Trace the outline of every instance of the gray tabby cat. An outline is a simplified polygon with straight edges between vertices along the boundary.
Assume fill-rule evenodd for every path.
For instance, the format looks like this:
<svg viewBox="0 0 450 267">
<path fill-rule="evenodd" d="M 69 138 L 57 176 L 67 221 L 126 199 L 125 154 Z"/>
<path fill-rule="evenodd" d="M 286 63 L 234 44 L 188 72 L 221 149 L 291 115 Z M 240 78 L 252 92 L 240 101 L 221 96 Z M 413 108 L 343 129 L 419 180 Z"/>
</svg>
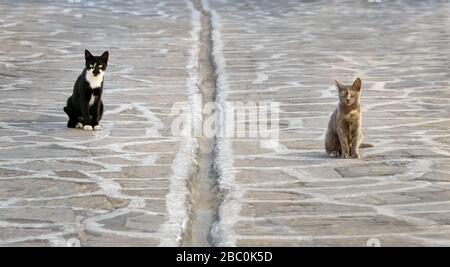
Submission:
<svg viewBox="0 0 450 267">
<path fill-rule="evenodd" d="M 360 158 L 359 152 L 359 148 L 372 147 L 374 146 L 370 144 L 361 144 L 362 137 L 361 122 L 361 111 L 360 98 L 361 82 L 360 78 L 357 78 L 352 85 L 344 85 L 337 81 L 334 81 L 339 92 L 339 103 L 337 108 L 331 116 L 328 126 L 328 128 L 325 139 L 325 149 L 328 155 L 333 157 L 354 158 Z"/>
</svg>

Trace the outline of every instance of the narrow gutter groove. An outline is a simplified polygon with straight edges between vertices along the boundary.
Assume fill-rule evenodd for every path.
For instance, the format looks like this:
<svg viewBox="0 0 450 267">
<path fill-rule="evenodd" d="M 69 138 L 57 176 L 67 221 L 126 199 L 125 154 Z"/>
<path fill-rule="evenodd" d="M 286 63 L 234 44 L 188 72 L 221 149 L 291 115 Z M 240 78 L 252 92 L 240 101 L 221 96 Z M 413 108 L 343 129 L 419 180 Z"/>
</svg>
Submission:
<svg viewBox="0 0 450 267">
<path fill-rule="evenodd" d="M 189 178 L 187 183 L 188 191 L 188 208 L 187 206 L 188 219 L 182 237 L 181 246 L 197 246 L 208 247 L 214 244 L 211 237 L 212 224 L 217 220 L 218 208 L 217 174 L 214 167 L 214 159 L 215 137 L 208 137 L 203 135 L 196 137 L 198 148 L 195 157 L 199 168 Z M 212 54 L 211 25 L 210 14 L 203 9 L 201 0 L 191 0 L 193 7 L 199 12 L 200 16 L 201 29 L 199 33 L 199 42 L 198 61 L 197 65 L 198 71 L 198 88 L 201 95 L 202 104 L 215 101 L 216 73 L 213 62 Z M 202 121 L 211 116 L 214 111 L 207 113 L 201 113 Z"/>
</svg>

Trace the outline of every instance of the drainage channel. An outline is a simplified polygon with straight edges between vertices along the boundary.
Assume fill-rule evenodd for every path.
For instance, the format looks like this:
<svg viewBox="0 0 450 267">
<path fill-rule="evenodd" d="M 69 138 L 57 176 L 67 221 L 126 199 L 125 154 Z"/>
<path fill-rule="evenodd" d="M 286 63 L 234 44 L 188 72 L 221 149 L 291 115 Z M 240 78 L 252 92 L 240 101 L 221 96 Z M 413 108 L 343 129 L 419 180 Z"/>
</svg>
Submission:
<svg viewBox="0 0 450 267">
<path fill-rule="evenodd" d="M 217 216 L 218 193 L 216 181 L 217 181 L 217 174 L 214 167 L 214 153 L 215 137 L 197 136 L 198 148 L 196 157 L 198 168 L 194 175 L 189 178 L 188 185 L 188 214 L 189 218 L 182 237 L 181 246 L 201 246 L 203 247 L 212 246 L 212 241 L 210 236 L 212 224 L 216 220 Z M 203 9 L 201 0 L 192 0 L 193 5 L 200 15 L 201 29 L 199 35 L 200 47 L 198 57 L 198 85 L 202 98 L 203 105 L 209 102 L 213 102 L 215 98 L 216 76 L 212 56 L 211 27 L 210 14 Z M 209 113 L 202 113 L 203 121 L 212 114 L 213 110 Z"/>
</svg>

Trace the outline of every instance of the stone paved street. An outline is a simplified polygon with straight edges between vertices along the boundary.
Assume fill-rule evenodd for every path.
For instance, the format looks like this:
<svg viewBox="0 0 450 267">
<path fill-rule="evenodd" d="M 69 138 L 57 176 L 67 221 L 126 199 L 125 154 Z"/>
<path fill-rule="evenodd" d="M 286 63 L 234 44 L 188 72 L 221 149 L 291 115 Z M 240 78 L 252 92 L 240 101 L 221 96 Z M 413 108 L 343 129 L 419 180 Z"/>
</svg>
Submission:
<svg viewBox="0 0 450 267">
<path fill-rule="evenodd" d="M 79 238 L 82 246 L 147 245 L 177 245 L 186 215 L 184 204 L 186 196 L 185 179 L 190 161 L 190 142 L 170 135 L 171 107 L 175 102 L 188 100 L 190 78 L 187 67 L 191 49 L 197 44 L 190 35 L 191 27 L 192 7 L 181 1 L 1 1 L 0 6 L 0 119 L 0 244 L 9 246 L 40 245 L 65 246 L 70 238 Z M 97 56 L 108 49 L 111 55 L 105 78 L 104 101 L 106 111 L 103 121 L 104 130 L 99 133 L 66 128 L 67 118 L 62 109 L 77 77 L 84 67 L 84 51 L 86 47 Z"/>
<path fill-rule="evenodd" d="M 450 245 L 450 74 L 449 70 L 450 34 L 450 6 L 448 1 L 383 1 L 379 4 L 365 1 L 290 1 L 252 0 L 244 1 L 225 0 L 209 2 L 219 33 L 214 41 L 223 48 L 219 56 L 224 58 L 221 67 L 228 81 L 222 84 L 225 98 L 229 101 L 280 101 L 280 143 L 267 146 L 262 140 L 237 138 L 225 141 L 223 147 L 231 146 L 234 160 L 223 165 L 232 168 L 233 173 L 222 179 L 222 187 L 229 190 L 220 211 L 218 243 L 223 245 L 326 246 L 365 246 L 368 239 L 377 237 L 383 246 L 407 246 Z M 351 84 L 358 75 L 362 79 L 363 127 L 366 142 L 374 144 L 374 148 L 361 150 L 362 160 L 339 160 L 326 158 L 324 151 L 324 135 L 330 113 L 336 108 L 337 94 L 333 80 Z"/>
<path fill-rule="evenodd" d="M 210 22 L 211 54 L 215 83 L 214 94 L 217 102 L 276 102 L 280 103 L 279 126 L 279 142 L 259 137 L 215 137 L 214 150 L 204 156 L 215 165 L 209 196 L 216 195 L 217 201 L 209 205 L 213 214 L 208 244 L 215 246 L 366 246 L 369 239 L 375 238 L 384 246 L 450 246 L 450 4 L 447 0 L 417 1 L 398 0 L 373 3 L 365 0 L 337 1 L 209 0 L 120 1 L 116 0 L 0 1 L 0 246 L 65 246 L 70 245 L 93 246 L 159 246 L 204 245 L 191 236 L 189 229 L 209 222 L 197 222 L 195 193 L 209 187 L 196 184 L 199 173 L 213 173 L 199 162 L 203 140 L 197 137 L 174 136 L 170 129 L 177 118 L 175 102 L 187 102 L 186 115 L 196 116 L 194 95 L 203 91 L 202 51 L 209 53 L 201 38 L 206 22 Z M 334 80 L 350 84 L 357 76 L 362 79 L 363 130 L 364 142 L 374 144 L 373 148 L 362 149 L 359 161 L 327 158 L 324 149 L 324 137 L 329 116 L 338 103 Z M 84 48 L 98 55 L 109 49 L 110 59 L 105 76 L 103 131 L 86 131 L 66 128 L 67 118 L 62 109 L 84 64 Z"/>
</svg>

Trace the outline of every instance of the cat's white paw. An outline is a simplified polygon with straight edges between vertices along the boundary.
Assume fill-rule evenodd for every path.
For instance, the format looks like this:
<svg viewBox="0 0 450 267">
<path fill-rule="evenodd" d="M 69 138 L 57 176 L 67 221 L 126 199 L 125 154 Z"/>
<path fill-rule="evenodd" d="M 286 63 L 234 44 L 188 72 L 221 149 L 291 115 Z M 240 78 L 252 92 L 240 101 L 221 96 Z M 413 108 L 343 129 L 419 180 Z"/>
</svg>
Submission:
<svg viewBox="0 0 450 267">
<path fill-rule="evenodd" d="M 84 125 L 83 129 L 85 130 L 92 131 L 93 129 L 91 125 Z"/>
<path fill-rule="evenodd" d="M 76 128 L 80 129 L 83 128 L 83 124 L 80 122 L 78 122 L 75 127 Z"/>
<path fill-rule="evenodd" d="M 338 158 L 339 156 L 339 152 L 337 151 L 333 151 L 329 153 L 330 158 L 331 157 Z"/>
<path fill-rule="evenodd" d="M 102 130 L 102 126 L 101 125 L 98 125 L 94 126 L 93 130 L 96 131 L 98 131 Z"/>
</svg>

